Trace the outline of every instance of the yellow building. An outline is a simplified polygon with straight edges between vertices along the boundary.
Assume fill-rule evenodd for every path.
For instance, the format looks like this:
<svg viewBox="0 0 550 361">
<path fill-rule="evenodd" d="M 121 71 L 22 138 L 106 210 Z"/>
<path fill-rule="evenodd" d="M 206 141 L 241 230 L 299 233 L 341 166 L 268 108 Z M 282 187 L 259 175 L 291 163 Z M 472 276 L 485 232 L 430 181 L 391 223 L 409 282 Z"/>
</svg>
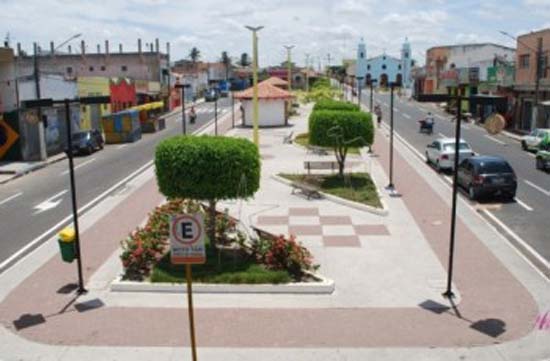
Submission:
<svg viewBox="0 0 550 361">
<path fill-rule="evenodd" d="M 110 104 L 95 104 L 91 105 L 81 105 L 80 118 L 80 130 L 100 129 L 101 125 L 101 118 L 103 115 L 107 115 L 111 113 L 111 108 Z M 78 77 L 77 81 L 78 93 L 78 97 L 99 96 L 109 96 L 110 94 L 109 78 L 105 77 Z"/>
</svg>

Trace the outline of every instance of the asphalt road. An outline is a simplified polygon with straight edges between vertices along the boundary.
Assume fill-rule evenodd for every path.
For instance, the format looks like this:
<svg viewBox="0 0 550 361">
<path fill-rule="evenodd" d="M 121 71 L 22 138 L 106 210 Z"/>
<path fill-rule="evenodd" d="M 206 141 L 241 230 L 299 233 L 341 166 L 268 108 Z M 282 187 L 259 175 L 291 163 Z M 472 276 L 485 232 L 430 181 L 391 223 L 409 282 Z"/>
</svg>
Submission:
<svg viewBox="0 0 550 361">
<path fill-rule="evenodd" d="M 497 199 L 490 199 L 471 203 L 483 210 L 482 214 L 488 218 L 495 217 L 500 223 L 490 219 L 494 223 L 501 228 L 506 227 L 529 245 L 545 259 L 550 261 L 550 174 L 535 169 L 535 159 L 533 154 L 521 150 L 519 142 L 503 135 L 490 136 L 483 128 L 466 122 L 461 129 L 461 137 L 469 143 L 475 152 L 485 155 L 498 155 L 506 158 L 515 171 L 518 179 L 518 188 L 515 201 L 505 203 Z M 423 104 L 395 97 L 394 104 L 394 130 L 424 156 L 426 145 L 439 137 L 454 137 L 456 124 L 450 121 L 452 116 L 439 109 L 432 104 Z M 418 120 L 425 118 L 428 110 L 435 114 L 436 121 L 433 135 L 420 134 Z M 374 99 L 382 106 L 384 123 L 389 124 L 390 112 L 389 113 L 390 97 L 389 93 L 375 94 Z M 369 90 L 362 93 L 362 104 L 369 105 Z M 449 181 L 451 180 L 451 174 L 441 174 Z M 403 180 L 395 179 L 396 189 Z"/>
<path fill-rule="evenodd" d="M 71 196 L 68 169 L 68 160 L 64 160 L 0 186 L 0 265 L 21 249 L 39 237 L 44 242 L 72 220 Z M 119 182 L 138 170 L 153 159 L 154 149 L 160 140 L 182 133 L 181 111 L 166 119 L 166 129 L 152 134 L 143 134 L 142 139 L 134 143 L 106 145 L 104 150 L 96 152 L 91 155 L 75 157 L 75 169 L 78 209 L 92 201 L 100 201 L 97 197 Z M 196 106 L 197 120 L 194 125 L 189 124 L 187 119 L 187 131 L 192 132 L 203 126 L 214 118 L 214 103 L 203 103 Z M 218 116 L 224 115 L 231 111 L 231 101 L 227 98 L 222 98 L 218 103 Z M 36 242 L 36 246 L 42 242 Z M 119 186 L 124 187 L 124 183 Z"/>
</svg>

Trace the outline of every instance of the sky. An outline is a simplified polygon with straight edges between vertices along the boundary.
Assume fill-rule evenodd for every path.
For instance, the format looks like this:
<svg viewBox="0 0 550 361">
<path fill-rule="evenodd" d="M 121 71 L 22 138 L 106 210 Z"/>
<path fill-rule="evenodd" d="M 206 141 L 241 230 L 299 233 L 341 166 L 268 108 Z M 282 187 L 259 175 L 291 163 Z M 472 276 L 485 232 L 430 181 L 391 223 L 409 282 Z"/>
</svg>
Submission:
<svg viewBox="0 0 550 361">
<path fill-rule="evenodd" d="M 515 47 L 515 41 L 499 33 L 499 29 L 515 35 L 550 27 L 550 0 L 306 0 L 120 0 L 0 0 L 0 35 L 3 39 L 9 32 L 11 47 L 19 42 L 26 51 L 31 52 L 33 41 L 48 49 L 50 40 L 58 44 L 75 34 L 82 33 L 82 38 L 71 42 L 73 49 L 79 48 L 81 39 L 86 41 L 88 52 L 95 52 L 97 45 L 109 40 L 111 51 L 118 51 L 118 44 L 122 43 L 125 51 L 137 51 L 137 39 L 141 38 L 144 45 L 159 37 L 163 50 L 167 41 L 171 43 L 171 61 L 188 57 L 191 47 L 198 47 L 203 61 L 218 61 L 222 51 L 227 51 L 231 57 L 238 58 L 242 52 L 252 53 L 252 35 L 244 26 L 266 26 L 259 33 L 260 66 L 275 65 L 287 59 L 284 45 L 296 45 L 292 51 L 293 61 L 303 66 L 308 53 L 314 66 L 326 66 L 329 58 L 332 65 L 341 64 L 342 58 L 355 58 L 358 41 L 363 37 L 367 45 L 367 57 L 383 53 L 398 56 L 403 42 L 407 36 L 413 49 L 413 57 L 422 65 L 426 50 L 432 46 L 480 42 L 490 42 Z"/>
</svg>

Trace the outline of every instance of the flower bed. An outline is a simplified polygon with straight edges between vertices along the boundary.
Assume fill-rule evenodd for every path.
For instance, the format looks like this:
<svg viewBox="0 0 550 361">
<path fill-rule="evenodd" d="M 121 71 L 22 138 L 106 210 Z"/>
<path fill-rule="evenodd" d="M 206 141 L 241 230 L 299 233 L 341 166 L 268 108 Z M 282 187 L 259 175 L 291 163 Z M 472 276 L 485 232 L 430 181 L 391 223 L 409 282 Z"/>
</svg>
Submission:
<svg viewBox="0 0 550 361">
<path fill-rule="evenodd" d="M 311 280 L 310 272 L 317 269 L 310 252 L 292 237 L 262 235 L 258 240 L 250 240 L 237 229 L 237 221 L 224 213 L 218 212 L 216 216 L 216 233 L 218 247 L 214 248 L 207 239 L 207 264 L 193 266 L 193 279 L 205 283 L 229 283 L 244 284 L 302 282 Z M 200 203 L 186 200 L 176 199 L 156 208 L 151 214 L 145 226 L 131 233 L 127 239 L 123 241 L 121 259 L 124 271 L 122 280 L 181 283 L 185 281 L 183 267 L 171 264 L 169 254 L 169 223 L 172 216 L 177 214 L 202 212 L 208 217 Z"/>
</svg>

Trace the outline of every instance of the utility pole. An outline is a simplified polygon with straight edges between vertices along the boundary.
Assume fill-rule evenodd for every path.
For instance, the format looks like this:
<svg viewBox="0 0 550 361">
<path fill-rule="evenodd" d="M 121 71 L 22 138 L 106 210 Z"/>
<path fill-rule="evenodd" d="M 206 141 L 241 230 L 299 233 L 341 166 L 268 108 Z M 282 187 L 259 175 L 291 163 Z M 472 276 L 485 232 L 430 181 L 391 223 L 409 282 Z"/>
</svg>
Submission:
<svg viewBox="0 0 550 361">
<path fill-rule="evenodd" d="M 45 134 L 44 123 L 42 117 L 42 111 L 40 107 L 37 110 L 37 116 L 38 120 L 37 125 L 38 129 L 39 155 L 39 160 L 43 161 L 47 159 L 47 154 L 45 140 Z M 37 99 L 41 98 L 40 80 L 39 61 L 39 48 L 36 42 L 33 44 L 34 56 L 33 61 L 34 69 L 35 93 Z"/>
<path fill-rule="evenodd" d="M 287 50 L 287 66 L 288 72 L 287 76 L 288 80 L 288 92 L 291 93 L 292 89 L 292 75 L 291 54 L 291 50 L 296 46 L 292 45 L 288 45 L 283 47 Z M 292 108 L 292 100 L 290 99 L 288 100 L 287 111 L 287 116 L 284 122 L 288 124 L 288 119 L 290 115 Z"/>
<path fill-rule="evenodd" d="M 540 80 L 543 76 L 542 67 L 542 37 L 538 37 L 537 42 L 538 42 L 536 52 L 536 69 L 535 92 L 534 105 L 533 107 L 531 125 L 531 129 L 535 129 L 537 126 L 538 116 L 539 98 L 540 84 Z"/>
<path fill-rule="evenodd" d="M 308 53 L 304 54 L 306 55 L 306 92 L 309 92 L 309 62 L 310 54 Z"/>
</svg>

